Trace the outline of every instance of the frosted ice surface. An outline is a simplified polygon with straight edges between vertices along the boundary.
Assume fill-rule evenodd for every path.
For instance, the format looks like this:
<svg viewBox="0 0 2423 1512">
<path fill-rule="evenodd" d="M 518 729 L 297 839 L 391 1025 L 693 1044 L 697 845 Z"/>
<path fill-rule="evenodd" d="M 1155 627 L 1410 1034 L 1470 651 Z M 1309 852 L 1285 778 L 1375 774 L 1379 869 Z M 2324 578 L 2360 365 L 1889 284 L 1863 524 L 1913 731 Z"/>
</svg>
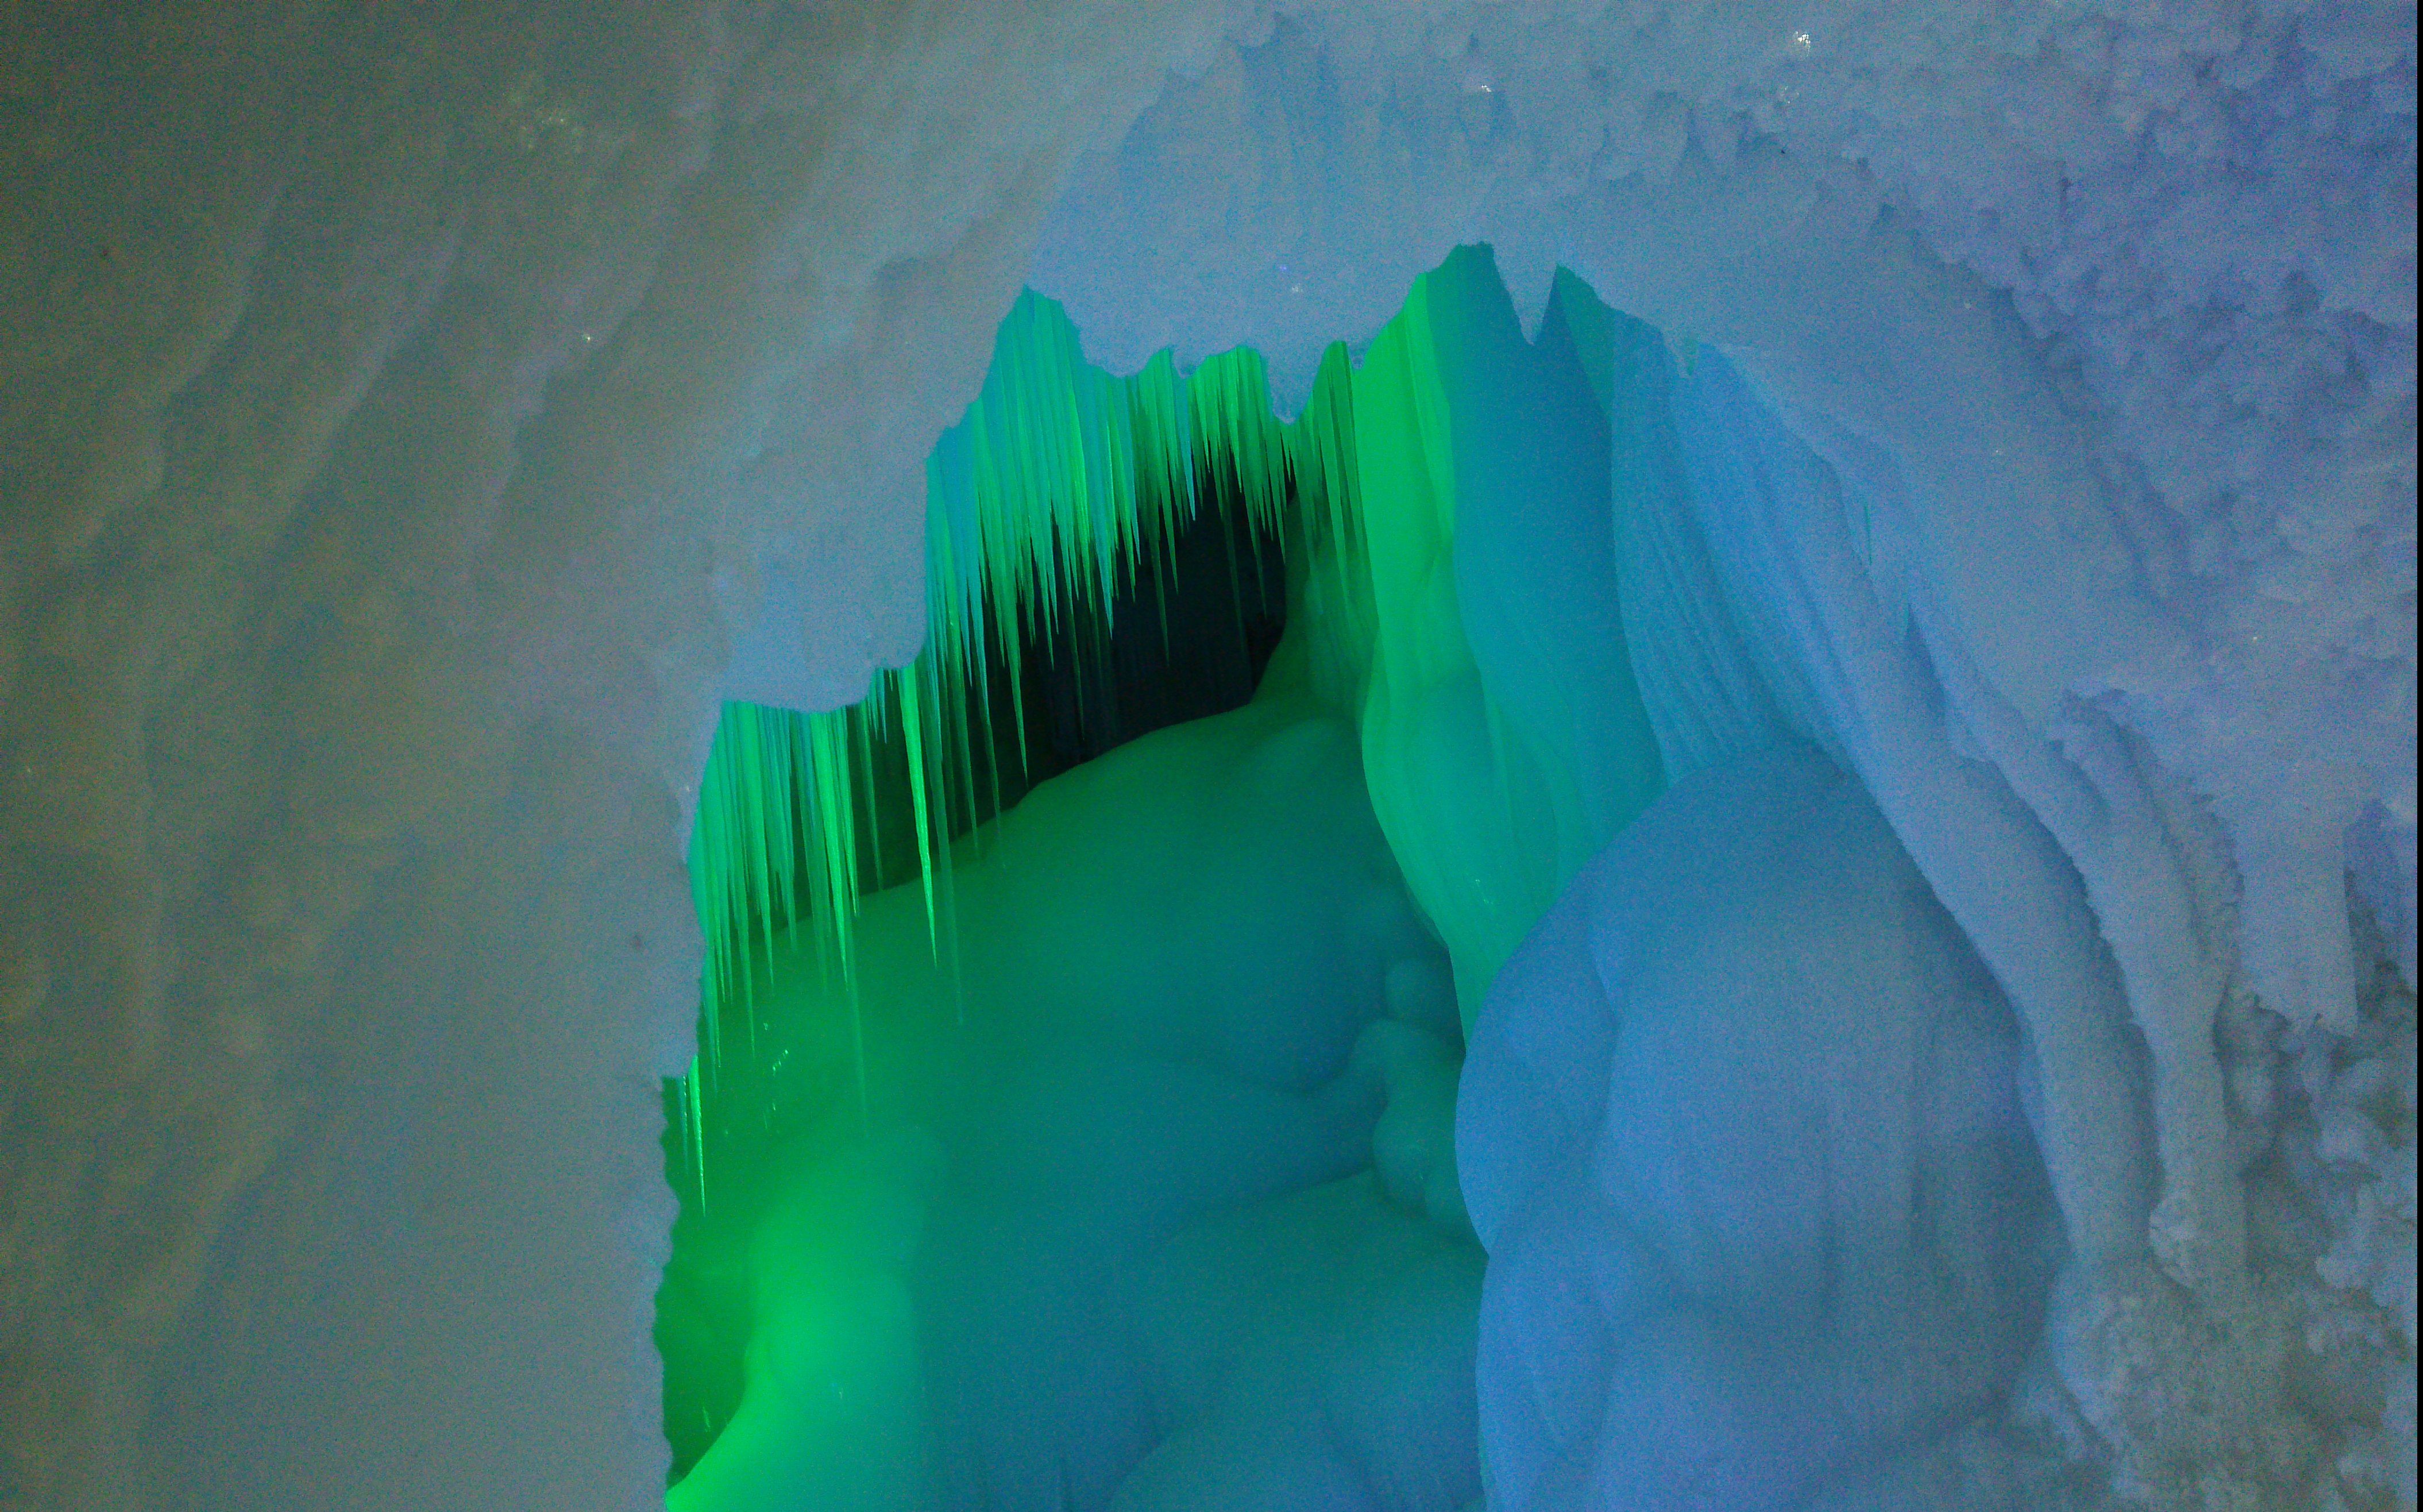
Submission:
<svg viewBox="0 0 2423 1512">
<path fill-rule="evenodd" d="M 2034 1341 L 2054 1258 L 2052 1207 L 2017 1093 L 2018 1028 L 2001 994 L 1861 788 L 1813 747 L 1793 741 L 1709 769 L 1670 788 L 1576 883 L 1493 993 L 1477 1027 L 1459 1102 L 1458 1142 L 1468 1203 L 1491 1258 L 1481 1316 L 1481 1393 L 1494 1508 L 1579 1507 L 1754 1509 L 1794 1505 L 1815 1487 L 1962 1421 L 2005 1388 Z"/>
<path fill-rule="evenodd" d="M 1449 7 L 1378 19 L 1344 4 L 1291 8 L 1269 39 L 1174 87 L 1062 199 L 1037 257 L 1036 281 L 1068 302 L 1093 349 L 1124 365 L 1166 343 L 1187 358 L 1237 340 L 1269 351 L 1283 396 L 1308 382 L 1321 333 L 1374 330 L 1396 289 L 1454 240 L 1489 240 L 1527 310 L 1561 260 L 1619 309 L 1681 338 L 1740 347 L 1776 397 L 1833 417 L 1893 454 L 1912 495 L 1908 547 L 2000 690 L 2038 727 L 2065 693 L 2098 697 L 2219 816 L 2247 910 L 2246 970 L 2278 1011 L 2350 1027 L 2354 980 L 2340 942 L 2345 832 L 2377 810 L 2399 836 L 2415 826 L 2413 751 L 2414 47 L 2404 8 L 2353 3 L 2256 13 L 2206 5 L 1892 10 L 1815 6 L 1587 8 L 1549 17 Z M 2412 916 L 2413 874 L 2374 845 L 2352 859 L 2392 913 Z M 2015 613 L 2003 588 L 2024 570 L 2040 614 Z M 2051 555 L 2021 549 L 2047 525 L 2069 546 Z"/>
<path fill-rule="evenodd" d="M 8 1490 L 38 1506 L 642 1507 L 659 1496 L 664 1456 L 647 1313 L 668 1217 L 653 1085 L 687 1060 L 698 961 L 679 858 L 730 642 L 785 619 L 791 665 L 749 691 L 809 702 L 855 697 L 872 665 L 910 655 L 921 626 L 918 485 L 926 451 L 982 374 L 987 335 L 1020 286 L 1032 218 L 1076 151 L 1123 128 L 1170 61 L 1209 40 L 1196 16 L 1100 6 L 876 9 L 853 31 L 817 8 L 541 3 L 410 17 L 226 7 L 202 37 L 166 13 L 46 11 L 9 40 L 0 126 L 9 257 L 0 371 L 11 499 L 0 517 L 0 945 L 10 1114 L 0 1426 Z M 784 574 L 798 599 L 760 607 Z"/>
</svg>

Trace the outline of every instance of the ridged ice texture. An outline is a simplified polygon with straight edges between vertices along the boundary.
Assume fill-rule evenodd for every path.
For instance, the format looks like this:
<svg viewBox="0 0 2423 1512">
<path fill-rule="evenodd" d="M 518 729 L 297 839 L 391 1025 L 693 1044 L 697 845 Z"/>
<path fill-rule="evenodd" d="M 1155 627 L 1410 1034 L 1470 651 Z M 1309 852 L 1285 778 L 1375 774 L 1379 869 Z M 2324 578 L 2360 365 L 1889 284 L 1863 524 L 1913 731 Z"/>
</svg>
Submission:
<svg viewBox="0 0 2423 1512">
<path fill-rule="evenodd" d="M 489 1 L 438 10 L 245 5 L 29 11 L 1 45 L 6 507 L 0 507 L 0 1030 L 8 1070 L 0 1204 L 0 1498 L 48 1506 L 641 1507 L 661 1496 L 664 1453 L 647 1319 L 673 1205 L 657 1144 L 657 1079 L 688 1065 L 701 959 L 683 854 L 721 696 L 829 708 L 912 655 L 923 631 L 922 469 L 937 437 L 978 390 L 990 334 L 1021 286 L 1034 220 L 1079 151 L 1115 139 L 1170 67 L 1217 41 L 1217 19 L 1175 8 Z"/>
<path fill-rule="evenodd" d="M 1974 662 L 1958 622 L 1919 571 L 1909 484 L 1892 454 L 1747 378 L 1742 356 L 1671 351 L 1654 332 L 1617 317 L 1611 367 L 1623 609 L 1651 724 L 1679 772 L 1727 772 L 1780 741 L 1813 740 L 1858 777 L 2009 999 L 2024 1035 L 2029 1118 L 2063 1215 L 2068 1253 L 2047 1315 L 2045 1367 L 2019 1418 L 1989 1410 L 1948 1458 L 1873 1458 L 1890 1439 L 1881 1405 L 1867 1456 L 1751 1467 L 1719 1502 L 1790 1504 L 1821 1479 L 1844 1473 L 1923 1505 L 2034 1505 L 2062 1475 L 2061 1414 L 2075 1413 L 2111 1446 L 2119 1493 L 2170 1506 L 2217 1485 L 2256 1505 L 2313 1495 L 2315 1446 L 2344 1434 L 2357 1457 L 2320 1478 L 2396 1490 L 2395 1461 L 2368 1457 L 2406 1429 L 2394 1382 L 2323 1345 L 2314 1366 L 2290 1341 L 2294 1319 L 2330 1301 L 2331 1266 L 2279 1226 L 2284 1179 L 2311 1190 L 2312 1177 L 2265 1169 L 2245 1181 L 2245 1092 L 2224 1098 L 2224 1074 L 2242 1078 L 2250 1006 L 2225 995 L 2213 949 L 2217 840 L 2160 770 L 2130 757 L 2124 735 L 2077 723 L 2052 760 Z M 1474 1046 L 1459 1118 L 1481 1136 L 1460 1146 L 1468 1194 L 1545 1182 L 1527 1211 L 1573 1211 L 1600 1173 L 1544 1167 L 1535 1154 L 1572 1139 L 1505 1133 L 1508 1039 L 1572 1032 L 1565 998 L 1505 984 L 1491 1007 L 1500 1029 Z M 1553 1475 L 1527 1450 L 1523 1476 L 1546 1475 L 1544 1506 L 1618 1475 L 1617 1505 L 1695 1506 L 1678 1485 L 1627 1480 L 1620 1434 L 1592 1450 L 1562 1435 Z M 2371 1377 L 2382 1425 L 2283 1406 L 2283 1375 L 2311 1367 Z M 1548 1349 L 1521 1336 L 1572 1256 L 1509 1275 L 1483 1352 Z M 1701 1431 L 1725 1438 L 1725 1413 L 1764 1413 L 1756 1373 L 1721 1377 Z M 1610 1091 L 1603 1112 L 1570 1112 L 1607 1148 L 1639 1161 L 1623 1100 Z M 2399 1045 L 2412 1025 L 2394 998 L 2371 1009 L 2358 1043 Z M 1484 1432 L 1515 1434 L 1542 1407 L 1511 1390 Z M 2399 1328 L 2404 1291 L 2370 1282 L 2382 1327 Z M 1981 1255 L 2006 1253 L 2021 1240 L 2011 1229 L 1980 1231 Z M 1692 1219 L 1720 1237 L 1744 1220 L 1718 1207 Z M 1729 975 L 1704 992 L 1718 1004 L 1740 981 Z M 1762 904 L 1780 926 L 1806 906 Z M 2380 1105 L 2395 1131 L 2402 1091 Z M 1609 1006 L 1610 1034 L 1622 1042 L 1622 1006 Z"/>
</svg>

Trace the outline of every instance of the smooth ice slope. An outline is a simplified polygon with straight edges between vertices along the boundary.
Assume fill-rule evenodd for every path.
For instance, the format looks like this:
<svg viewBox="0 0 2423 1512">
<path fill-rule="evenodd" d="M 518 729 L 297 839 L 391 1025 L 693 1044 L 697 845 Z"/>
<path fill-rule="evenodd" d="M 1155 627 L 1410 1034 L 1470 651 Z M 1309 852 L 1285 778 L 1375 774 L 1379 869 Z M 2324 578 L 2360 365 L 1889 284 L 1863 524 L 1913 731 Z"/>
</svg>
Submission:
<svg viewBox="0 0 2423 1512">
<path fill-rule="evenodd" d="M 1459 1011 L 1467 1026 L 1493 975 L 1567 881 L 1662 785 L 1659 755 L 1630 671 L 1619 602 L 1605 421 L 1584 364 L 1605 347 L 1602 310 L 1574 283 L 1538 342 L 1527 341 L 1487 248 L 1462 247 L 1414 282 L 1401 310 L 1354 364 L 1333 344 L 1303 415 L 1290 433 L 1298 471 L 1335 469 L 1348 477 L 1326 505 L 1309 503 L 1294 605 L 1317 690 L 1357 721 L 1372 804 L 1414 898 L 1453 961 Z"/>
<path fill-rule="evenodd" d="M 669 1499 L 682 1512 L 800 1506 L 1193 1509 L 1274 1505 L 1453 1512 L 1479 1489 L 1470 1355 L 1481 1261 L 1455 1204 L 1447 1129 L 1457 1051 L 1444 959 L 1415 915 L 1369 807 L 1354 729 L 1307 701 L 1300 646 L 1283 646 L 1254 704 L 1145 737 L 1049 783 L 962 843 L 953 879 L 961 975 L 936 962 L 915 885 L 871 896 L 859 931 L 869 1104 L 847 1096 L 853 1048 L 838 980 L 805 925 L 784 938 L 752 995 L 760 1052 L 824 1113 L 752 1157 L 767 1215 L 746 1237 L 755 1308 L 741 1410 Z"/>
<path fill-rule="evenodd" d="M 1620 612 L 1605 413 L 1593 400 L 1575 330 L 1590 296 L 1572 285 L 1536 342 L 1528 342 L 1486 249 L 1462 248 L 1418 280 L 1406 307 L 1355 369 L 1352 382 L 1362 532 L 1373 594 L 1370 663 L 1361 710 L 1375 803 L 1417 896 L 1456 959 L 1459 998 L 1467 1026 L 1498 966 L 1571 876 L 1661 788 L 1663 769 L 1633 680 Z"/>
</svg>

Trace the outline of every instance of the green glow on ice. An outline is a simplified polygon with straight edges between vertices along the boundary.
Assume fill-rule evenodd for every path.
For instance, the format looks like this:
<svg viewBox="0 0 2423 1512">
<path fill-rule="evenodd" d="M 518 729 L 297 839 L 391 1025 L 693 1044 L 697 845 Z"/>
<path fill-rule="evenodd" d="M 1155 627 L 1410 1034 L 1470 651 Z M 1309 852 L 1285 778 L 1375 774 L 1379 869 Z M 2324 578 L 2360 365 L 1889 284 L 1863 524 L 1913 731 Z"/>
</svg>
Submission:
<svg viewBox="0 0 2423 1512">
<path fill-rule="evenodd" d="M 825 1042 L 847 1045 L 845 1077 L 795 1083 L 874 1127 L 890 1062 L 870 1063 L 868 1019 L 910 996 L 964 1002 L 954 868 L 982 855 L 1003 793 L 990 687 L 1020 678 L 1022 648 L 1084 613 L 1108 619 L 1120 587 L 1173 568 L 1176 538 L 1210 497 L 1238 499 L 1255 525 L 1286 542 L 1289 623 L 1311 697 L 1357 729 L 1370 804 L 1411 895 L 1448 951 L 1466 1028 L 1494 973 L 1578 867 L 1656 793 L 1664 781 L 1616 631 L 1595 653 L 1619 667 L 1605 706 L 1560 724 L 1483 673 L 1457 586 L 1459 511 L 1522 509 L 1540 478 L 1583 490 L 1577 508 L 1606 510 L 1609 314 L 1575 279 L 1560 276 L 1542 342 L 1526 343 L 1486 251 L 1465 248 L 1422 279 L 1357 362 L 1333 344 L 1295 421 L 1275 418 L 1261 359 L 1248 349 L 1220 354 L 1182 375 L 1165 352 L 1127 378 L 1088 366 L 1062 308 L 1030 291 L 1005 318 L 982 392 L 927 461 L 926 647 L 909 667 L 879 673 L 860 704 L 811 715 L 735 703 L 725 707 L 702 783 L 689 860 L 706 947 L 697 1060 L 669 1095 L 686 1220 L 704 1221 L 710 1192 L 744 1203 L 760 1172 L 711 1169 L 751 1148 L 735 1131 L 763 1124 L 793 1048 L 785 1036 L 761 1037 L 756 996 L 782 937 L 812 948 L 840 1014 Z M 857 921 L 885 840 L 883 807 L 902 790 L 924 915 L 924 963 L 863 961 Z M 1523 404 L 1573 403 L 1597 417 L 1600 466 L 1593 479 L 1515 465 L 1537 447 Z M 897 1299 L 868 1297 L 852 1338 L 885 1333 Z M 849 1202 L 795 1222 L 845 1224 L 872 1200 L 857 1186 Z M 685 1482 L 681 1505 L 745 1504 Z M 1021 699 L 1007 743 L 1023 766 L 1030 749 Z M 785 1328 L 841 1329 L 801 1315 Z"/>
</svg>

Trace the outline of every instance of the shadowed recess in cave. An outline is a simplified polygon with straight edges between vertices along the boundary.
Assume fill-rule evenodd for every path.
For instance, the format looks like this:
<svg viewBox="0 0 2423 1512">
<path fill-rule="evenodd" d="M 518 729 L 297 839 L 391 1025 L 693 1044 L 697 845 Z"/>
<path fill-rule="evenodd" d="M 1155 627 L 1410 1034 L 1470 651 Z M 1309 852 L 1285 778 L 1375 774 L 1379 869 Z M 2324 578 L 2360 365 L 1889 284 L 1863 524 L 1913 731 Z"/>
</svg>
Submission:
<svg viewBox="0 0 2423 1512">
<path fill-rule="evenodd" d="M 1251 351 L 1117 379 L 1088 366 L 1059 307 L 1030 293 L 1005 321 L 983 392 L 928 464 L 927 649 L 852 708 L 816 716 L 731 705 L 709 756 L 691 867 L 708 949 L 697 1062 L 668 1092 L 667 1153 L 683 1205 L 658 1313 L 675 1507 L 1439 1508 L 1591 1505 L 1786 1507 L 1973 1410 L 2008 1379 L 2035 1326 L 2051 1254 L 2043 1176 L 2016 1104 L 2011 1011 L 1864 795 L 1697 626 L 1658 616 L 1699 586 L 1655 532 L 1712 475 L 1673 417 L 1725 371 L 1701 373 L 1563 274 L 1528 341 L 1486 248 L 1464 248 L 1426 277 L 1358 358 L 1333 345 L 1300 417 L 1277 421 Z M 1874 1051 L 1858 1078 L 1796 1073 L 1853 1039 Z"/>
</svg>

